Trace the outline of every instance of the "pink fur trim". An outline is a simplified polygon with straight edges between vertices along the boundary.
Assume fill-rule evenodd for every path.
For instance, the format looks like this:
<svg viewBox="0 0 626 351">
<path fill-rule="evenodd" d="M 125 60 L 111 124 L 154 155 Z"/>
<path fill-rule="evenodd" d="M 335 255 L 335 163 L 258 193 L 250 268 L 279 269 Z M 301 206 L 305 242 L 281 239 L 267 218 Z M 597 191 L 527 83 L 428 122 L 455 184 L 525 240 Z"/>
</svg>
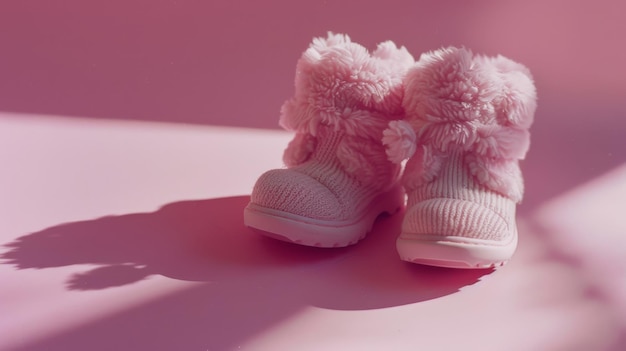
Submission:
<svg viewBox="0 0 626 351">
<path fill-rule="evenodd" d="M 467 156 L 466 163 L 477 180 L 491 189 L 519 201 L 523 192 L 522 178 L 517 165 L 517 160 L 523 159 L 529 147 L 530 137 L 528 130 L 533 121 L 536 104 L 536 91 L 529 70 L 522 65 L 502 56 L 488 57 L 473 54 L 469 50 L 450 47 L 424 54 L 412 69 L 407 73 L 403 103 L 409 123 L 415 128 L 417 143 L 425 148 L 427 154 L 444 154 L 452 150 L 462 150 Z M 434 171 L 424 161 L 416 167 L 430 176 Z M 415 165 L 417 160 L 406 165 Z"/>
<path fill-rule="evenodd" d="M 413 189 L 419 186 L 434 180 L 442 167 L 443 156 L 434 153 L 432 149 L 421 145 L 417 149 L 414 155 L 408 160 L 403 176 L 403 184 L 409 189 Z"/>
<path fill-rule="evenodd" d="M 477 59 L 485 61 L 485 66 L 490 67 L 494 70 L 493 74 L 498 75 L 503 85 L 500 95 L 496 97 L 493 102 L 496 109 L 497 118 L 502 125 L 516 126 L 520 128 L 528 129 L 531 125 L 534 119 L 534 113 L 537 107 L 536 100 L 536 91 L 530 71 L 524 66 L 500 55 L 496 57 L 490 57 L 478 56 Z"/>
<path fill-rule="evenodd" d="M 352 42 L 347 35 L 329 33 L 327 38 L 316 38 L 298 61 L 295 83 L 295 96 L 282 105 L 280 123 L 285 129 L 315 135 L 319 125 L 325 125 L 349 135 L 359 135 L 377 139 L 389 120 L 400 119 L 403 113 L 401 104 L 403 96 L 403 79 L 407 69 L 414 63 L 413 58 L 404 47 L 398 48 L 390 41 L 382 43 L 370 54 L 363 46 Z"/>
<path fill-rule="evenodd" d="M 416 152 L 416 136 L 411 125 L 408 122 L 401 120 L 389 122 L 388 128 L 383 131 L 383 136 L 382 141 L 386 148 L 386 153 L 389 160 L 397 164 L 401 163 L 402 161 L 411 157 Z"/>
<path fill-rule="evenodd" d="M 480 157 L 474 154 L 467 154 L 465 161 L 469 168 L 472 175 L 481 183 L 492 190 L 504 195 L 517 202 L 521 201 L 524 189 L 522 176 L 520 168 L 516 162 L 510 162 L 500 159 L 492 159 Z"/>
<path fill-rule="evenodd" d="M 296 134 L 285 150 L 283 156 L 283 161 L 287 167 L 295 166 L 304 162 L 307 161 L 313 152 L 316 146 L 317 141 L 315 137 L 310 134 L 304 133 L 296 133 Z"/>
</svg>

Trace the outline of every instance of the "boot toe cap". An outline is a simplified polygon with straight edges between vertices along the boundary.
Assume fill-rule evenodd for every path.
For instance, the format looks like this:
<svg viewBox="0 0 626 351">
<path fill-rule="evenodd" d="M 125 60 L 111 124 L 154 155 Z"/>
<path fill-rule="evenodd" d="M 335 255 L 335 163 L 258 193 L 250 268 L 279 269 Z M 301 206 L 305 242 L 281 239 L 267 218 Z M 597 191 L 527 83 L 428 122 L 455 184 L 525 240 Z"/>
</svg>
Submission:
<svg viewBox="0 0 626 351">
<path fill-rule="evenodd" d="M 438 198 L 420 202 L 411 207 L 405 215 L 403 230 L 404 235 L 418 235 L 457 237 L 472 239 L 500 241 L 507 240 L 514 231 L 514 214 L 500 214 L 485 206 L 469 201 L 454 199 Z"/>
<path fill-rule="evenodd" d="M 342 219 L 343 215 L 342 207 L 337 197 L 325 186 L 310 176 L 290 169 L 276 169 L 264 173 L 257 181 L 251 195 L 251 203 L 261 207 L 284 212 L 303 217 L 319 220 L 333 220 Z"/>
</svg>

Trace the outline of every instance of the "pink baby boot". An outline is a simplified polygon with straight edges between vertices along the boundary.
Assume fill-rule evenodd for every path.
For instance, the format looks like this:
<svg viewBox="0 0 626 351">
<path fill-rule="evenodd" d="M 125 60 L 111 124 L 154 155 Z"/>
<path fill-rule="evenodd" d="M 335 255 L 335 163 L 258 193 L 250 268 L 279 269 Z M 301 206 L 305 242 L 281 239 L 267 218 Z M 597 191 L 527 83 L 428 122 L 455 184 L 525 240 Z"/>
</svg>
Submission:
<svg viewBox="0 0 626 351">
<path fill-rule="evenodd" d="M 328 38 L 315 38 L 296 65 L 295 96 L 282 105 L 280 123 L 283 128 L 295 132 L 295 136 L 284 152 L 283 158 L 286 168 L 271 170 L 260 176 L 253 189 L 250 202 L 244 211 L 244 223 L 268 236 L 302 245 L 324 247 L 340 247 L 353 244 L 364 237 L 382 212 L 394 212 L 404 205 L 404 191 L 399 183 L 400 166 L 389 161 L 381 141 L 383 131 L 390 121 L 405 118 L 402 106 L 404 74 L 414 63 L 414 59 L 404 47 L 398 48 L 390 41 L 382 43 L 371 54 L 361 45 L 351 42 L 348 36 L 329 33 Z"/>
<path fill-rule="evenodd" d="M 504 264 L 514 253 L 517 243 L 515 209 L 523 194 L 523 182 L 518 160 L 523 159 L 529 147 L 529 128 L 532 122 L 536 105 L 536 92 L 532 78 L 527 68 L 502 56 L 494 57 L 479 56 L 466 49 L 448 48 L 424 54 L 406 76 L 403 105 L 407 114 L 405 121 L 391 121 L 383 139 L 390 159 L 398 163 L 409 157 L 402 180 L 408 195 L 407 209 L 397 247 L 400 257 L 406 261 L 429 265 L 459 268 L 486 268 Z"/>
</svg>

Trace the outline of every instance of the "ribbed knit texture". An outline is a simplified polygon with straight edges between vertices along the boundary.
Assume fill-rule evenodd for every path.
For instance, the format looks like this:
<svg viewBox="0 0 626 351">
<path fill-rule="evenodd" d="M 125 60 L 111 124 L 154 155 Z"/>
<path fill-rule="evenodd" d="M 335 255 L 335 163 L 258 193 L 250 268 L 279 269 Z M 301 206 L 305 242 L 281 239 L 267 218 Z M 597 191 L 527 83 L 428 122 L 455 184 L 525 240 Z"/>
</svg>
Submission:
<svg viewBox="0 0 626 351">
<path fill-rule="evenodd" d="M 510 243 L 516 234 L 515 219 L 515 205 L 522 199 L 524 188 L 518 161 L 524 158 L 529 146 L 529 128 L 532 123 L 536 106 L 536 93 L 531 74 L 526 67 L 502 56 L 490 57 L 475 55 L 469 50 L 450 47 L 423 54 L 405 78 L 405 92 L 403 102 L 406 115 L 405 121 L 391 121 L 383 139 L 389 158 L 396 161 L 408 158 L 403 180 L 408 196 L 407 210 L 404 221 L 402 237 L 406 239 L 447 240 L 461 241 L 465 239 L 492 240 L 494 245 Z"/>
<path fill-rule="evenodd" d="M 387 160 L 382 145 L 376 146 L 380 157 L 371 157 L 370 162 L 378 161 L 374 166 L 381 174 L 376 178 L 386 180 L 381 182 L 366 183 L 345 171 L 344 167 L 337 157 L 337 152 L 346 135 L 342 132 L 335 132 L 323 126 L 318 133 L 318 143 L 309 160 L 302 164 L 286 169 L 271 170 L 263 174 L 256 183 L 251 196 L 251 203 L 271 209 L 278 210 L 312 219 L 341 221 L 360 217 L 367 209 L 373 199 L 382 192 L 387 190 L 398 183 L 400 167 Z"/>
<path fill-rule="evenodd" d="M 407 210 L 403 225 L 403 238 L 422 235 L 453 236 L 486 240 L 507 241 L 515 232 L 515 202 L 504 196 L 489 190 L 484 186 L 480 184 L 471 176 L 464 161 L 464 155 L 458 151 L 450 154 L 443 162 L 440 172 L 435 180 L 412 189 L 407 187 L 408 199 Z"/>
<path fill-rule="evenodd" d="M 281 110 L 280 125 L 296 134 L 285 151 L 283 159 L 287 168 L 267 171 L 257 181 L 251 195 L 251 202 L 257 211 L 265 211 L 268 216 L 283 217 L 299 216 L 296 221 L 302 223 L 310 219 L 326 221 L 329 226 L 359 221 L 367 211 L 370 216 L 376 216 L 373 200 L 399 184 L 400 166 L 388 160 L 385 149 L 380 140 L 389 121 L 402 119 L 404 115 L 402 104 L 404 75 L 415 61 L 405 48 L 397 46 L 390 41 L 380 43 L 372 53 L 359 44 L 352 42 L 347 35 L 329 33 L 326 38 L 315 38 L 297 62 L 294 96 L 283 104 Z"/>
</svg>

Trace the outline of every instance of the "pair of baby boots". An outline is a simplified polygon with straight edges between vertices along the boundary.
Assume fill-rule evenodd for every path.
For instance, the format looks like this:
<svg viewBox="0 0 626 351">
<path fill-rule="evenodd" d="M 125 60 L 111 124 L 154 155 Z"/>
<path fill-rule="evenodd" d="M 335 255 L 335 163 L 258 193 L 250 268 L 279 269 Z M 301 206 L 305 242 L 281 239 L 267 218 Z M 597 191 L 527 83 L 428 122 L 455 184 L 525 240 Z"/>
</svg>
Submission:
<svg viewBox="0 0 626 351">
<path fill-rule="evenodd" d="M 406 207 L 401 232 L 396 240 L 400 259 L 421 264 L 458 268 L 485 268 L 501 265 L 510 259 L 517 246 L 515 209 L 523 194 L 523 182 L 518 160 L 524 158 L 529 146 L 529 131 L 536 106 L 536 92 L 531 75 L 526 67 L 502 56 L 490 57 L 475 55 L 468 49 L 450 47 L 423 54 L 417 62 L 403 46 L 399 48 L 390 41 L 381 43 L 372 53 L 346 36 L 329 33 L 328 38 L 315 38 L 297 63 L 294 96 L 281 107 L 280 126 L 296 133 L 283 154 L 285 168 L 267 171 L 257 180 L 244 213 L 244 224 L 268 236 L 302 245 L 322 247 L 342 247 L 356 243 L 370 231 L 377 217 L 383 213 L 393 213 Z"/>
</svg>

